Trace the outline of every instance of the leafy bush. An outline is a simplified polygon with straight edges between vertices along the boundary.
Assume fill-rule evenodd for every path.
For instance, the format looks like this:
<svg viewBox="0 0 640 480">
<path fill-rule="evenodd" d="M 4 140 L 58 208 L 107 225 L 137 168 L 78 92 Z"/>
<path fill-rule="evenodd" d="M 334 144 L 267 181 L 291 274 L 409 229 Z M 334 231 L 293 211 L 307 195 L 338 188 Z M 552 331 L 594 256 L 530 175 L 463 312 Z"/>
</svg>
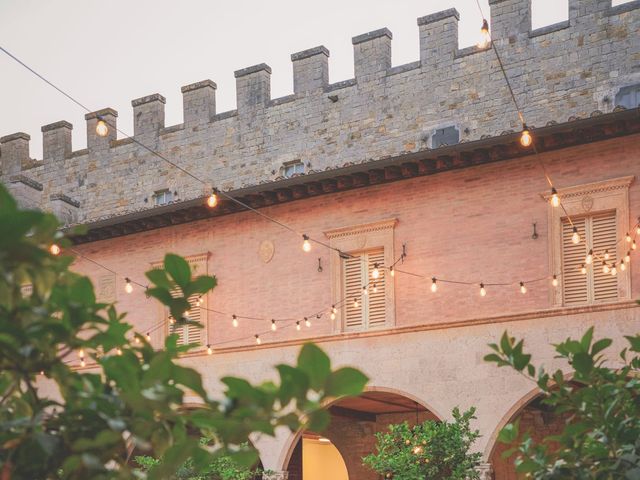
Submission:
<svg viewBox="0 0 640 480">
<path fill-rule="evenodd" d="M 568 379 L 561 369 L 549 374 L 543 367 L 535 367 L 531 362 L 531 355 L 524 352 L 524 341 L 512 338 L 505 332 L 499 345 L 490 345 L 494 352 L 484 359 L 499 366 L 513 368 L 537 384 L 543 397 L 542 401 L 554 413 L 567 419 L 562 432 L 536 443 L 527 432 L 521 432 L 518 421 L 508 425 L 499 433 L 499 440 L 513 447 L 505 452 L 505 456 L 515 456 L 516 471 L 534 479 L 640 479 L 640 355 L 640 335 L 625 337 L 629 345 L 620 352 L 619 361 L 608 360 L 603 353 L 613 342 L 608 337 L 593 342 L 594 329 L 590 328 L 580 340 L 569 339 L 555 346 L 557 357 L 566 360 L 571 368 Z"/>
<path fill-rule="evenodd" d="M 471 480 L 479 478 L 475 468 L 481 458 L 481 453 L 470 453 L 471 446 L 479 436 L 479 431 L 470 429 L 470 421 L 475 418 L 475 408 L 461 414 L 457 407 L 453 412 L 454 422 L 429 420 L 411 427 L 407 422 L 390 425 L 387 432 L 376 433 L 376 452 L 365 457 L 362 462 L 371 469 L 387 478 L 398 480 L 415 480 L 419 479 L 442 480 Z"/>
<path fill-rule="evenodd" d="M 177 335 L 168 336 L 163 350 L 154 350 L 144 337 L 137 334 L 138 342 L 131 342 L 134 331 L 113 305 L 97 303 L 91 280 L 68 269 L 75 258 L 64 253 L 70 242 L 61 232 L 55 216 L 43 212 L 19 209 L 4 187 L 0 185 L 0 477 L 4 480 L 170 478 L 188 459 L 196 472 L 203 471 L 219 458 L 228 457 L 239 465 L 252 465 L 257 459 L 256 451 L 244 444 L 252 432 L 273 435 L 276 426 L 322 430 L 330 418 L 322 406 L 337 397 L 360 394 L 367 379 L 363 374 L 349 367 L 332 372 L 329 358 L 316 346 L 309 344 L 302 348 L 296 365 L 278 365 L 279 381 L 253 385 L 241 378 L 227 377 L 221 379 L 227 390 L 215 399 L 204 390 L 200 373 L 175 361 L 188 347 L 177 346 Z M 179 256 L 167 254 L 163 268 L 147 273 L 153 285 L 147 292 L 161 302 L 179 322 L 189 322 L 185 317 L 189 294 L 205 294 L 215 286 L 215 277 L 203 276 L 193 279 L 188 263 Z M 162 459 L 144 474 L 130 465 L 128 454 L 133 448 Z M 82 350 L 93 369 L 79 371 L 68 361 Z M 186 393 L 197 398 L 201 407 L 190 410 L 182 408 Z M 59 391 L 59 395 L 42 393 L 41 384 L 45 382 Z M 215 439 L 212 446 L 199 444 L 200 435 Z M 62 248 L 62 256 L 50 249 L 54 243 Z M 176 298 L 171 295 L 176 286 L 181 293 Z"/>
</svg>

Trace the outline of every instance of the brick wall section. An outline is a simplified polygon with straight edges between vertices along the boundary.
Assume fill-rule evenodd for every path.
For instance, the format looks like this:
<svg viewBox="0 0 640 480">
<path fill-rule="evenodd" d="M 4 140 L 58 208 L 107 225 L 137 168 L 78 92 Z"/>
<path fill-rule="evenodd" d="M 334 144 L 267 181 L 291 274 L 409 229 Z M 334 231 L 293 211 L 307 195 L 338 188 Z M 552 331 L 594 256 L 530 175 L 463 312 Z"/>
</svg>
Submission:
<svg viewBox="0 0 640 480">
<path fill-rule="evenodd" d="M 463 142 L 520 128 L 492 50 L 457 49 L 457 12 L 450 10 L 419 19 L 420 61 L 391 68 L 391 32 L 385 29 L 354 37 L 355 79 L 328 85 L 327 50 L 321 47 L 293 55 L 295 94 L 280 99 L 270 100 L 270 68 L 264 64 L 237 71 L 238 110 L 215 114 L 215 83 L 206 81 L 184 87 L 185 124 L 164 126 L 164 98 L 157 94 L 133 101 L 136 137 L 203 179 L 225 190 L 275 180 L 283 162 L 301 159 L 315 171 L 426 148 L 435 127 L 457 125 Z M 497 44 L 528 122 L 533 126 L 615 108 L 612 101 L 619 88 L 640 81 L 637 65 L 640 58 L 640 11 L 638 2 L 612 8 L 608 1 L 572 0 L 569 22 L 530 32 L 529 23 L 529 0 L 492 1 L 491 19 Z M 150 207 L 143 201 L 156 190 L 167 188 L 177 191 L 179 200 L 201 196 L 203 187 L 128 140 L 99 139 L 95 133 L 96 116 L 87 115 L 88 149 L 70 153 L 70 125 L 45 131 L 44 162 L 30 161 L 27 136 L 3 139 L 1 163 L 5 176 L 21 170 L 44 186 L 42 194 L 34 194 L 41 206 L 46 209 L 51 194 L 66 194 L 81 204 L 76 221 L 87 221 Z M 109 122 L 115 122 L 117 113 L 103 110 Z M 338 96 L 335 104 L 328 96 Z"/>
</svg>

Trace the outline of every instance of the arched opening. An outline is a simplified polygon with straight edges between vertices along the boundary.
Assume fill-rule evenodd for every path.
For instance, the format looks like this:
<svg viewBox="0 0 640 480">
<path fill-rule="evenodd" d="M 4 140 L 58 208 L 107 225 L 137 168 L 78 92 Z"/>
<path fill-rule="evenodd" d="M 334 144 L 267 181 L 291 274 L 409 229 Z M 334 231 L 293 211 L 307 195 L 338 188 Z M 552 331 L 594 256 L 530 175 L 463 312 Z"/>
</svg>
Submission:
<svg viewBox="0 0 640 480">
<path fill-rule="evenodd" d="M 357 397 L 344 399 L 330 406 L 331 423 L 327 430 L 319 434 L 312 432 L 300 432 L 294 440 L 284 468 L 289 472 L 289 480 L 317 480 L 330 478 L 334 480 L 378 480 L 377 474 L 362 465 L 362 458 L 375 450 L 375 434 L 386 430 L 388 425 L 405 421 L 412 425 L 430 419 L 438 419 L 437 415 L 421 402 L 414 398 L 395 391 L 383 389 L 371 389 Z M 341 476 L 329 475 L 326 467 L 328 463 L 322 463 L 323 454 L 326 454 Z M 319 443 L 325 444 L 326 450 L 319 449 Z M 344 470 L 339 470 L 340 459 L 344 465 Z"/>
</svg>

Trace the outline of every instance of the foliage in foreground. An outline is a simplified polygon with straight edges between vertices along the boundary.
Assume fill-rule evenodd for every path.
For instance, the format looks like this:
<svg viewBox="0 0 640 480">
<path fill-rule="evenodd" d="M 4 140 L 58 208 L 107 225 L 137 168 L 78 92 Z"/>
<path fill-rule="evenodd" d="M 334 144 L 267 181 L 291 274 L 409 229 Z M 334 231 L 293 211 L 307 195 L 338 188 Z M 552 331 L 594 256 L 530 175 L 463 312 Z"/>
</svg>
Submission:
<svg viewBox="0 0 640 480">
<path fill-rule="evenodd" d="M 350 367 L 332 371 L 329 358 L 315 345 L 303 346 L 296 365 L 278 365 L 279 382 L 254 385 L 240 378 L 228 377 L 221 379 L 227 390 L 216 399 L 206 393 L 199 373 L 176 362 L 178 355 L 188 349 L 177 345 L 177 335 L 168 336 L 163 350 L 154 350 L 144 337 L 136 334 L 113 305 L 97 303 L 91 280 L 68 270 L 73 256 L 51 254 L 49 249 L 54 242 L 64 249 L 71 244 L 59 231 L 59 224 L 52 214 L 19 209 L 4 187 L 0 185 L 0 479 L 168 479 L 188 458 L 196 472 L 204 469 L 223 455 L 242 465 L 251 465 L 258 459 L 254 450 L 245 444 L 251 432 L 272 435 L 278 426 L 323 430 L 330 416 L 321 406 L 336 398 L 361 393 L 367 377 Z M 161 302 L 179 322 L 187 322 L 188 297 L 193 294 L 205 294 L 215 286 L 215 277 L 203 276 L 193 279 L 187 261 L 171 253 L 165 257 L 164 268 L 146 273 L 153 286 L 147 292 Z M 128 456 L 133 450 L 163 459 L 145 474 L 131 466 Z M 69 362 L 82 350 L 93 367 L 90 371 L 73 369 Z M 192 411 L 182 408 L 184 396 L 197 397 L 201 407 Z M 213 448 L 199 443 L 200 435 L 212 439 Z M 180 295 L 170 295 L 177 285 Z M 131 341 L 135 334 L 139 342 Z"/>
<path fill-rule="evenodd" d="M 411 427 L 407 422 L 390 425 L 388 431 L 376 433 L 376 451 L 362 459 L 365 465 L 386 478 L 401 480 L 431 479 L 436 480 L 471 480 L 479 478 L 475 467 L 480 461 L 482 453 L 470 453 L 471 446 L 479 436 L 479 431 L 470 429 L 470 421 L 475 418 L 475 408 L 461 414 L 457 407 L 453 412 L 454 422 L 429 420 Z"/>
<path fill-rule="evenodd" d="M 618 362 L 607 362 L 603 352 L 613 343 L 608 337 L 593 342 L 593 327 L 579 340 L 569 339 L 555 346 L 557 357 L 566 360 L 571 368 L 569 381 L 561 369 L 549 374 L 543 367 L 535 367 L 531 362 L 531 355 L 523 352 L 523 340 L 516 341 L 505 332 L 499 345 L 490 345 L 494 352 L 484 359 L 501 367 L 509 366 L 536 382 L 544 397 L 542 402 L 551 408 L 552 412 L 567 418 L 562 433 L 545 438 L 541 443 L 535 443 L 527 432 L 520 432 L 518 423 L 509 424 L 499 433 L 499 440 L 513 447 L 504 454 L 508 456 L 515 455 L 516 471 L 535 479 L 603 479 L 640 479 L 640 354 L 640 335 L 625 337 L 629 345 L 620 352 Z"/>
</svg>

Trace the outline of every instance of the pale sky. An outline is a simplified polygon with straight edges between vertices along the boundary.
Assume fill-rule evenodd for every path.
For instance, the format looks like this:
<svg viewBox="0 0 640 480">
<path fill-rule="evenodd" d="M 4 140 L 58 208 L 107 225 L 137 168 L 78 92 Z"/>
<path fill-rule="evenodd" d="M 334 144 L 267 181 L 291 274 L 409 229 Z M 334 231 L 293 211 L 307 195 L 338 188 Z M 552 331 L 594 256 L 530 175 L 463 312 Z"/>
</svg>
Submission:
<svg viewBox="0 0 640 480">
<path fill-rule="evenodd" d="M 393 65 L 399 65 L 419 59 L 417 17 L 454 7 L 460 12 L 460 47 L 476 44 L 482 20 L 474 0 L 328 0 L 310 2 L 302 0 L 216 0 L 0 0 L 0 44 L 93 110 L 111 106 L 119 112 L 118 127 L 132 134 L 132 99 L 157 92 L 166 97 L 166 126 L 182 123 L 182 105 L 181 86 L 209 78 L 217 83 L 217 112 L 235 109 L 235 70 L 263 62 L 272 67 L 272 99 L 292 93 L 293 85 L 290 54 L 322 44 L 330 50 L 329 67 L 330 83 L 353 77 L 353 50 L 350 37 L 386 26 L 394 35 L 392 47 Z M 74 151 L 86 146 L 84 111 L 0 52 L 0 136 L 22 131 L 31 135 L 31 157 L 42 158 L 40 126 L 65 119 L 74 125 L 73 142 Z M 533 28 L 568 19 L 568 0 L 533 0 Z M 488 0 L 480 0 L 485 15 L 489 15 Z"/>
</svg>

